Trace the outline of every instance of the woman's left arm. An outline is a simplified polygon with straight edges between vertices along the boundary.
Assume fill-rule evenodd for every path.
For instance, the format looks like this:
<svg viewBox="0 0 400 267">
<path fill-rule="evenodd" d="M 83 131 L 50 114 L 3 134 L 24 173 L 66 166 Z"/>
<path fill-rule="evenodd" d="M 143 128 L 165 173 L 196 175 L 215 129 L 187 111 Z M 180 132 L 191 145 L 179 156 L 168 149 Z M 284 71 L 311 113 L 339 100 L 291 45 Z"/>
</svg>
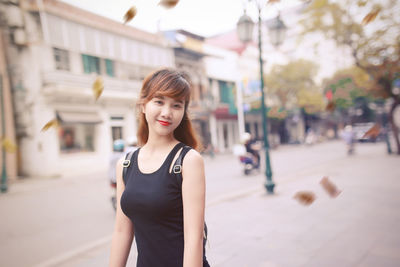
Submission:
<svg viewBox="0 0 400 267">
<path fill-rule="evenodd" d="M 202 156 L 196 151 L 192 149 L 186 154 L 184 161 L 182 174 L 183 178 L 182 187 L 183 211 L 184 217 L 184 256 L 183 267 L 203 267 L 203 237 L 204 223 L 205 201 L 205 185 L 204 162 Z"/>
</svg>

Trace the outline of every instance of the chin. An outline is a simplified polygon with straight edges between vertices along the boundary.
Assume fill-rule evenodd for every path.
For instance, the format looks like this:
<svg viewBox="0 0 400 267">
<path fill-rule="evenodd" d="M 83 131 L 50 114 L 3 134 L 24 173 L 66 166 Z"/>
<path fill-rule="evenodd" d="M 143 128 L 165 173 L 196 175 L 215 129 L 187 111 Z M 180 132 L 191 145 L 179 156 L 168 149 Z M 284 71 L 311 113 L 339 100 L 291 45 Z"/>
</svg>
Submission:
<svg viewBox="0 0 400 267">
<path fill-rule="evenodd" d="M 175 129 L 171 130 L 172 128 L 170 129 L 158 129 L 154 131 L 157 135 L 162 136 L 174 135 L 173 134 L 174 130 Z"/>
</svg>

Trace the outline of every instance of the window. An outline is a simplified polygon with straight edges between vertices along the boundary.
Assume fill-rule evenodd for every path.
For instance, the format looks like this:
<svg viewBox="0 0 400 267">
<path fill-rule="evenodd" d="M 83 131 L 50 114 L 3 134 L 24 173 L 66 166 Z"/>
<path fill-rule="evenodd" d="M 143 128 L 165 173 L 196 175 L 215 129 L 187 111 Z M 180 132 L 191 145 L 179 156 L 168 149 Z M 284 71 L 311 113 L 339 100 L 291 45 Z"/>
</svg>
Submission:
<svg viewBox="0 0 400 267">
<path fill-rule="evenodd" d="M 226 103 L 229 104 L 231 100 L 231 89 L 226 82 L 220 81 L 219 82 L 220 100 L 222 103 Z"/>
<path fill-rule="evenodd" d="M 93 124 L 73 123 L 75 124 L 62 125 L 59 129 L 60 150 L 62 153 L 85 152 L 91 152 L 95 151 L 94 146 L 95 125 Z"/>
<path fill-rule="evenodd" d="M 114 63 L 113 61 L 109 59 L 105 59 L 104 62 L 105 60 L 106 73 L 108 76 L 112 77 L 116 76 L 114 74 Z"/>
<path fill-rule="evenodd" d="M 56 69 L 59 70 L 65 70 L 69 71 L 70 70 L 69 57 L 69 52 L 65 50 L 56 48 L 53 48 L 53 52 L 55 63 Z"/>
<path fill-rule="evenodd" d="M 88 55 L 82 54 L 83 65 L 84 69 L 84 73 L 88 73 L 89 74 L 95 72 L 93 73 L 101 74 L 100 69 L 100 58 Z"/>
<path fill-rule="evenodd" d="M 111 77 L 115 77 L 115 72 L 114 63 L 112 60 L 108 59 L 102 59 L 98 57 L 82 54 L 82 58 L 83 64 L 84 73 L 91 74 L 89 73 L 105 74 Z"/>
</svg>

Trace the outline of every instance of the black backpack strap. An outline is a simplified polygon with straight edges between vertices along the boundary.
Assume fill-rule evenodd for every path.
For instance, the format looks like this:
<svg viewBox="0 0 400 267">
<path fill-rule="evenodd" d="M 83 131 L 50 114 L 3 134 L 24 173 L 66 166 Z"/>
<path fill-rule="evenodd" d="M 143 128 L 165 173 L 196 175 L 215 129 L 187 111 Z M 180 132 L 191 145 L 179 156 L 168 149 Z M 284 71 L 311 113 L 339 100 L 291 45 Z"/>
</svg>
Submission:
<svg viewBox="0 0 400 267">
<path fill-rule="evenodd" d="M 182 174 L 182 168 L 183 160 L 187 152 L 191 149 L 193 149 L 189 146 L 187 146 L 185 145 L 182 149 L 179 155 L 174 164 L 172 169 L 172 173 L 177 174 L 180 179 L 180 181 L 182 181 L 182 177 L 181 172 Z"/>
<path fill-rule="evenodd" d="M 189 146 L 184 146 L 181 151 L 173 166 L 172 171 L 179 179 L 179 182 L 182 182 L 182 168 L 183 160 L 185 156 L 192 148 Z M 207 241 L 208 231 L 208 229 L 206 223 L 204 223 L 203 240 L 203 245 L 204 247 Z"/>
<path fill-rule="evenodd" d="M 125 161 L 124 159 L 122 166 L 123 165 L 123 179 L 125 186 L 126 184 L 126 174 L 128 169 L 131 165 L 132 161 L 132 157 L 135 151 L 131 151 L 127 153 L 125 157 Z"/>
</svg>

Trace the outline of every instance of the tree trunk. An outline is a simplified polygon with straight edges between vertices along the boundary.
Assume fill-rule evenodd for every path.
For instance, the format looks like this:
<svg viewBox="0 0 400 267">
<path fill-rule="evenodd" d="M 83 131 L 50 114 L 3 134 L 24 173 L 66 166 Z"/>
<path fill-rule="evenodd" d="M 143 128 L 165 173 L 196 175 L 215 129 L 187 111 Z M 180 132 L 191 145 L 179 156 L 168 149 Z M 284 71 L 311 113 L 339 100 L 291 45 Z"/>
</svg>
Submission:
<svg viewBox="0 0 400 267">
<path fill-rule="evenodd" d="M 394 137 L 397 147 L 397 154 L 400 155 L 400 145 L 399 134 L 399 130 L 395 123 L 394 118 L 394 111 L 397 106 L 400 105 L 400 100 L 396 99 L 391 108 L 389 114 L 389 120 L 392 127 L 392 129 Z"/>
</svg>

